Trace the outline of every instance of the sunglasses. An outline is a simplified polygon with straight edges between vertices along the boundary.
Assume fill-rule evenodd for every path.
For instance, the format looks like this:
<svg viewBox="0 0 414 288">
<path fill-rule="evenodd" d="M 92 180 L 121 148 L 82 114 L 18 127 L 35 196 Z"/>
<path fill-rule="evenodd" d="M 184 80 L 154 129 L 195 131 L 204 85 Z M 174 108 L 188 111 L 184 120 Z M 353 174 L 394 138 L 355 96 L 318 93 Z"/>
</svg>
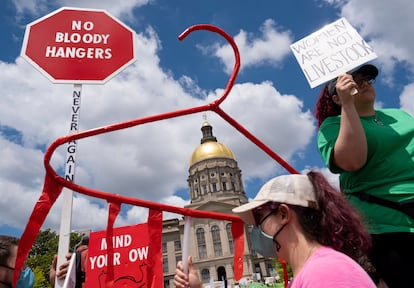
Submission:
<svg viewBox="0 0 414 288">
<path fill-rule="evenodd" d="M 270 202 L 258 207 L 253 210 L 253 214 L 255 222 L 255 226 L 256 226 L 260 227 L 263 222 L 271 215 L 275 213 L 274 212 L 278 210 L 279 206 L 279 204 L 278 203 L 274 203 Z"/>
<path fill-rule="evenodd" d="M 354 81 L 357 85 L 359 88 L 363 83 L 364 82 L 365 82 L 371 85 L 375 83 L 375 78 L 372 76 L 365 76 L 367 77 L 358 78 L 354 79 Z"/>
</svg>

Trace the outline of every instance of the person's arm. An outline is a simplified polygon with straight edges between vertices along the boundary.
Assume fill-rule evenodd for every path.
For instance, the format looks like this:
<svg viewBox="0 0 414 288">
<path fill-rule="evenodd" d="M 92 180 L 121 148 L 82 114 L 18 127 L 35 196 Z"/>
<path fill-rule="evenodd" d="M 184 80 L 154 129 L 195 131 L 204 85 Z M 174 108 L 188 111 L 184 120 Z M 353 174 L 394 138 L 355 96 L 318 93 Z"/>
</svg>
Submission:
<svg viewBox="0 0 414 288">
<path fill-rule="evenodd" d="M 341 103 L 341 118 L 339 134 L 334 147 L 334 161 L 335 165 L 346 171 L 354 171 L 359 169 L 366 163 L 367 157 L 367 143 L 365 133 L 363 129 L 359 115 L 354 104 L 354 97 L 351 93 L 352 89 L 354 89 L 356 85 L 351 75 L 343 75 L 338 77 L 336 89 Z"/>
<path fill-rule="evenodd" d="M 184 274 L 183 264 L 181 260 L 177 264 L 176 271 L 175 269 L 174 283 L 175 287 L 180 288 L 202 288 L 201 282 L 198 274 L 196 270 L 194 269 L 191 256 L 189 256 L 188 259 L 188 274 Z"/>
<path fill-rule="evenodd" d="M 67 261 L 61 264 L 57 272 L 57 255 L 54 256 L 51 267 L 50 266 L 49 276 L 49 280 L 51 284 L 51 287 L 54 288 L 55 286 L 55 279 L 56 277 L 61 280 L 65 279 L 66 275 L 67 274 L 70 261 L 71 255 L 69 252 L 66 256 Z"/>
</svg>

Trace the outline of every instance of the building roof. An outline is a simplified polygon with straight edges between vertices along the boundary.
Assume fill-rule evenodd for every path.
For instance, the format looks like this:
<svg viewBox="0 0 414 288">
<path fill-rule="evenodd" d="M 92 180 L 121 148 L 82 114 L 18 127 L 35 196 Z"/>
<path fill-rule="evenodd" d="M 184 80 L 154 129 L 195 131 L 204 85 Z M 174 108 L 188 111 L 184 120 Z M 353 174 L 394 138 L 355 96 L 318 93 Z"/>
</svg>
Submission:
<svg viewBox="0 0 414 288">
<path fill-rule="evenodd" d="M 194 164 L 198 162 L 206 159 L 215 158 L 228 158 L 234 160 L 236 160 L 234 155 L 232 151 L 225 145 L 217 141 L 212 132 L 212 127 L 206 120 L 202 125 L 203 138 L 201 139 L 201 143 L 193 152 L 189 162 L 190 168 Z"/>
</svg>

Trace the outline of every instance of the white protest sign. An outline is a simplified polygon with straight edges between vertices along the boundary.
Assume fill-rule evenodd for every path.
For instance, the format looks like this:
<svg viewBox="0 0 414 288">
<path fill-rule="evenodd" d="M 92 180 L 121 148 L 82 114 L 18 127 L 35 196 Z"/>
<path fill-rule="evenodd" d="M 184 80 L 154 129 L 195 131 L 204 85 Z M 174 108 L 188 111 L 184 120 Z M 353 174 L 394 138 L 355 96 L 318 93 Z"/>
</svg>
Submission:
<svg viewBox="0 0 414 288">
<path fill-rule="evenodd" d="M 309 83 L 311 88 L 313 88 L 378 57 L 373 50 L 350 24 L 345 18 L 342 18 L 330 24 L 302 39 L 290 45 L 290 47 L 293 52 Z"/>
<path fill-rule="evenodd" d="M 75 266 L 76 260 L 76 253 L 73 253 L 68 267 L 68 271 L 64 281 L 63 288 L 74 288 L 76 284 L 76 264 Z"/>
</svg>

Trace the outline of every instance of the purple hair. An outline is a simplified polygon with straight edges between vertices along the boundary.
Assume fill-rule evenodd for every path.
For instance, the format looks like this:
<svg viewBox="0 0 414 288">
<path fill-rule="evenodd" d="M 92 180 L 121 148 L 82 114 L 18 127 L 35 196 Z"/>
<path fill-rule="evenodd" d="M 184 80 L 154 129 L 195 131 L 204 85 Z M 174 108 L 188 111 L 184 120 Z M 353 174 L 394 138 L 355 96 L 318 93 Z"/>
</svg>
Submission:
<svg viewBox="0 0 414 288">
<path fill-rule="evenodd" d="M 341 106 L 337 104 L 333 101 L 332 96 L 329 95 L 328 90 L 328 85 L 325 85 L 323 89 L 320 92 L 315 108 L 314 115 L 318 122 L 318 129 L 322 123 L 327 117 L 340 115 L 341 111 Z"/>
<path fill-rule="evenodd" d="M 291 206 L 296 212 L 298 216 L 299 222 L 307 238 L 314 240 L 323 245 L 328 246 L 347 255 L 361 265 L 371 277 L 375 281 L 377 281 L 377 272 L 368 258 L 372 243 L 370 234 L 365 227 L 362 219 L 358 211 L 350 205 L 343 194 L 332 187 L 323 175 L 320 172 L 312 171 L 306 174 L 315 188 L 316 199 L 318 203 L 318 209 L 307 207 L 295 206 Z"/>
</svg>

